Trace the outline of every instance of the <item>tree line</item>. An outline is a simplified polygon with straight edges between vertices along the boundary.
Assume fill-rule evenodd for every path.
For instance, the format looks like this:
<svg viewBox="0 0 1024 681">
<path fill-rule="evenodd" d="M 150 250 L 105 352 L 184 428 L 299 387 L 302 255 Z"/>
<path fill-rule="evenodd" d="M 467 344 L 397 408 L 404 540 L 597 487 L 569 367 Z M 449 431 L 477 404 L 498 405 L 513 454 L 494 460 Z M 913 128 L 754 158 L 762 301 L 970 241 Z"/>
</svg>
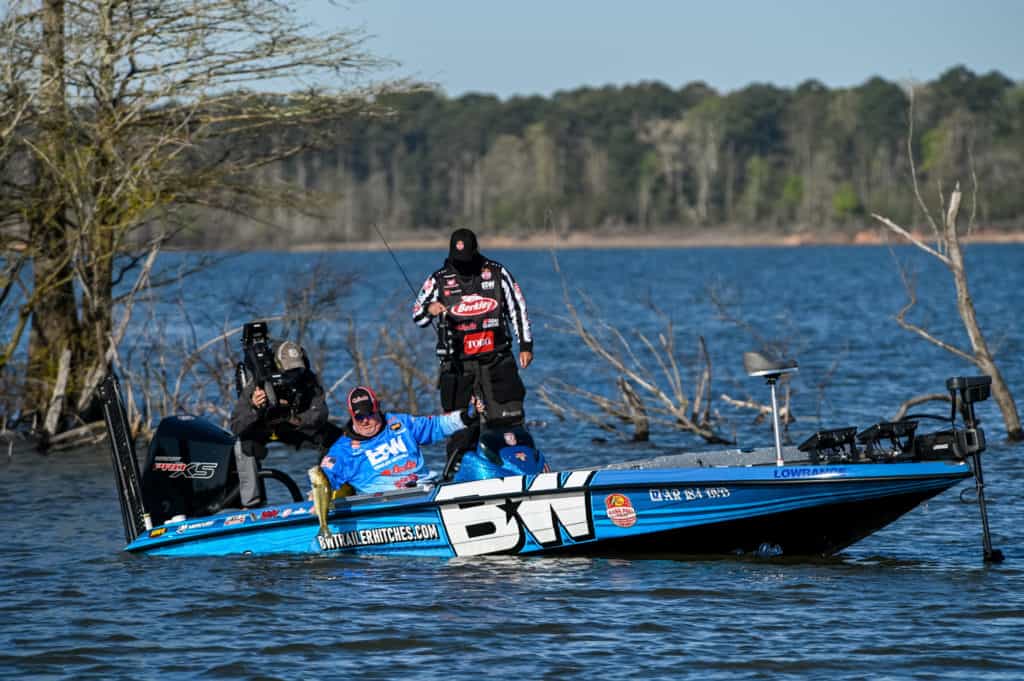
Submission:
<svg viewBox="0 0 1024 681">
<path fill-rule="evenodd" d="M 437 91 L 423 90 L 384 97 L 391 116 L 359 121 L 347 128 L 336 147 L 298 154 L 259 170 L 260 181 L 294 183 L 314 192 L 320 200 L 301 212 L 284 205 L 264 207 L 257 221 L 222 215 L 201 219 L 189 237 L 191 246 L 277 246 L 371 239 L 373 222 L 398 230 L 431 234 L 458 224 L 480 226 L 492 233 L 521 234 L 539 230 L 710 233 L 726 228 L 781 234 L 800 232 L 851 234 L 868 226 L 873 211 L 914 226 L 924 219 L 907 189 L 911 172 L 907 154 L 909 87 L 875 77 L 856 87 L 831 89 L 812 79 L 790 89 L 760 83 L 723 94 L 698 81 L 676 89 L 657 82 L 559 92 L 551 96 L 500 98 L 479 93 L 450 98 Z M 915 85 L 914 150 L 920 182 L 934 192 L 950 178 L 976 177 L 984 192 L 979 196 L 978 221 L 983 228 L 1014 229 L 1024 225 L 1024 196 L 1017 189 L 1024 179 L 1024 86 L 995 71 L 982 75 L 958 65 L 931 82 Z"/>
</svg>

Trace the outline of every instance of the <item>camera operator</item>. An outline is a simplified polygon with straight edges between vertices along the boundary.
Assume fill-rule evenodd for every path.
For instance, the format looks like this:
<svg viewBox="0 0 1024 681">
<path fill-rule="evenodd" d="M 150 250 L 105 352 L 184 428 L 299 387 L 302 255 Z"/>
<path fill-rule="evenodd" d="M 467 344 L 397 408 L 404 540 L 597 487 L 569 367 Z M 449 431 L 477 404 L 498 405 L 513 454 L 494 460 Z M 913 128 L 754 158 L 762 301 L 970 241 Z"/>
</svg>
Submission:
<svg viewBox="0 0 1024 681">
<path fill-rule="evenodd" d="M 237 436 L 235 455 L 239 478 L 240 503 L 244 508 L 256 507 L 265 503 L 265 491 L 258 475 L 261 461 L 267 456 L 267 442 L 278 441 L 298 448 L 308 442 L 319 448 L 329 445 L 325 438 L 330 428 L 324 390 L 315 374 L 310 370 L 304 350 L 294 342 L 284 341 L 271 346 L 274 364 L 280 375 L 269 389 L 251 376 L 240 380 L 239 398 L 232 413 L 230 423 L 232 432 Z"/>
</svg>

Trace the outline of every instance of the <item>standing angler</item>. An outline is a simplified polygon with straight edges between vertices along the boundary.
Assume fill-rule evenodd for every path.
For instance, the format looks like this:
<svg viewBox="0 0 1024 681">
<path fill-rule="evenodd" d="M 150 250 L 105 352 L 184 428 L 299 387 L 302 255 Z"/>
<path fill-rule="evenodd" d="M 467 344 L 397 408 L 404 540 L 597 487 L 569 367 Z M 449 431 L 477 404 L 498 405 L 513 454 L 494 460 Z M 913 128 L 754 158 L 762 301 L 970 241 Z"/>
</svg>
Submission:
<svg viewBox="0 0 1024 681">
<path fill-rule="evenodd" d="M 524 297 L 512 274 L 502 265 L 479 254 L 477 237 L 470 229 L 457 229 L 451 234 L 449 255 L 442 267 L 427 278 L 414 304 L 413 321 L 423 328 L 437 317 L 437 352 L 440 362 L 439 386 L 442 408 L 446 413 L 468 407 L 472 395 L 476 394 L 483 403 L 483 418 L 488 426 L 511 427 L 523 424 L 525 390 L 512 354 L 510 326 L 519 346 L 519 364 L 525 370 L 533 360 L 533 341 Z M 478 425 L 459 432 L 449 439 L 447 449 L 449 461 L 474 447 L 480 434 Z"/>
</svg>

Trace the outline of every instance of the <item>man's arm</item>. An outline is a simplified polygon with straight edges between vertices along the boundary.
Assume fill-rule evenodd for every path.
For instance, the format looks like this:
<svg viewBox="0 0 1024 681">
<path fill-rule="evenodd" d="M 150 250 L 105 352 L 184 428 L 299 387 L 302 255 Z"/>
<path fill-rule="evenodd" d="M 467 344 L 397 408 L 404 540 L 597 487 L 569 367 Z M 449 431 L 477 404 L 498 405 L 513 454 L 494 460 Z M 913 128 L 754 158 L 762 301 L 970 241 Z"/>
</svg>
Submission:
<svg viewBox="0 0 1024 681">
<path fill-rule="evenodd" d="M 328 414 L 328 410 L 325 397 L 325 392 L 315 374 L 312 378 L 313 395 L 309 407 L 304 411 L 299 414 L 299 428 L 313 432 L 327 422 Z"/>
<path fill-rule="evenodd" d="M 518 284 L 509 270 L 501 265 L 501 280 L 506 309 L 505 311 L 512 323 L 513 332 L 519 344 L 521 365 L 524 369 L 532 360 L 533 346 L 532 332 L 527 312 L 526 301 Z"/>
<path fill-rule="evenodd" d="M 413 320 L 416 325 L 420 327 L 425 327 L 430 324 L 432 317 L 430 313 L 429 308 L 432 303 L 438 302 L 439 296 L 434 275 L 432 274 L 425 281 L 418 294 L 413 307 Z"/>
<path fill-rule="evenodd" d="M 422 445 L 440 442 L 450 435 L 466 427 L 472 419 L 467 416 L 465 410 L 440 415 L 427 417 L 409 416 L 409 430 L 416 442 Z"/>
<path fill-rule="evenodd" d="M 252 428 L 261 422 L 263 415 L 263 410 L 254 406 L 252 402 L 253 393 L 256 386 L 250 383 L 242 392 L 231 415 L 230 422 L 230 428 L 232 433 L 241 438 Z"/>
<path fill-rule="evenodd" d="M 346 469 L 351 457 L 350 441 L 343 437 L 337 441 L 322 458 L 319 465 L 330 482 L 332 489 L 340 489 L 345 483 L 349 482 L 350 472 Z"/>
</svg>

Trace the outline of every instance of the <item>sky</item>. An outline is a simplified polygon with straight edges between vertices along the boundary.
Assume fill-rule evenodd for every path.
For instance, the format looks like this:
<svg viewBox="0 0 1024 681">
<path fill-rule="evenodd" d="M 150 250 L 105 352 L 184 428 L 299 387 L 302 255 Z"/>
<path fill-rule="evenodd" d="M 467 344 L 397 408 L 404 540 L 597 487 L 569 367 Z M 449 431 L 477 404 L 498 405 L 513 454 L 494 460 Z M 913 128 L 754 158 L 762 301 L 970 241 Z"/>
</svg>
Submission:
<svg viewBox="0 0 1024 681">
<path fill-rule="evenodd" d="M 699 80 L 724 93 L 758 82 L 790 88 L 812 77 L 833 88 L 857 85 L 876 75 L 895 82 L 932 80 L 952 66 L 962 64 L 980 74 L 996 69 L 1017 82 L 1024 80 L 1024 0 L 859 0 L 855 3 L 826 0 L 676 0 L 637 0 L 614 2 L 600 0 L 310 0 L 298 10 L 319 28 L 362 28 L 370 36 L 367 46 L 375 55 L 401 61 L 399 70 L 380 72 L 380 77 L 399 75 L 433 82 L 453 98 L 472 91 L 507 97 L 518 95 L 550 95 L 556 91 L 658 80 L 674 88 Z"/>
</svg>

